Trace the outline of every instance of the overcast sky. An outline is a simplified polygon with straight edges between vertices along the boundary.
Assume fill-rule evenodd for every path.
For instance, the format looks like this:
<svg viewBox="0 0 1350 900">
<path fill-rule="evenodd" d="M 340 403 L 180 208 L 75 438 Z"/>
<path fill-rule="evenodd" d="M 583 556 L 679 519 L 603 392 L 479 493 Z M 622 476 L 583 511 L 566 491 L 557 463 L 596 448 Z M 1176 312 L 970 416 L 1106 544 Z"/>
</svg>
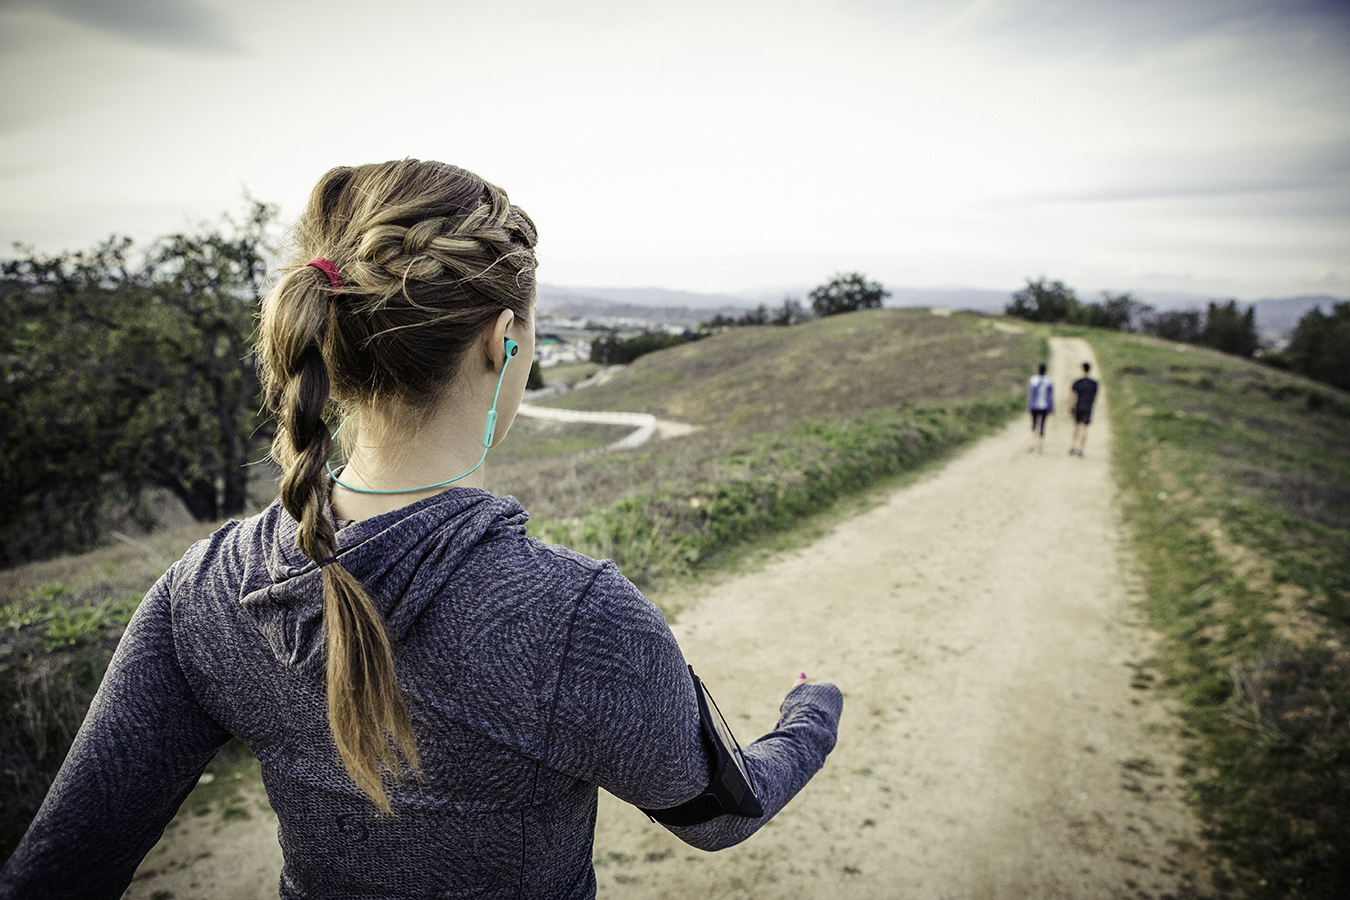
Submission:
<svg viewBox="0 0 1350 900">
<path fill-rule="evenodd" d="M 318 176 L 332 166 L 412 156 L 456 162 L 503 186 L 540 226 L 541 281 L 569 286 L 646 286 L 727 292 L 816 284 L 838 271 L 860 270 L 890 286 L 1017 288 L 1027 275 L 1059 278 L 1080 290 L 1174 290 L 1245 299 L 1312 293 L 1350 296 L 1350 4 L 1343 0 L 1034 0 L 643 3 L 636 0 L 423 2 L 380 0 L 0 0 L 0 254 L 18 240 L 46 251 L 88 248 L 113 232 L 147 240 L 242 207 L 244 190 L 294 217 Z"/>
</svg>

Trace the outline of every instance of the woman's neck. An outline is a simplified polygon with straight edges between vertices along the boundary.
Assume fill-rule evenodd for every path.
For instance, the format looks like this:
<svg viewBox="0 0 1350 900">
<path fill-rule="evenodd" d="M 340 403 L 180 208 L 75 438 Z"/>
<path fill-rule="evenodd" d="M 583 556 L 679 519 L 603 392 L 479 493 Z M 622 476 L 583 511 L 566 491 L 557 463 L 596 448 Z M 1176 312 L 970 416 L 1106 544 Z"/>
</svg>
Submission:
<svg viewBox="0 0 1350 900">
<path fill-rule="evenodd" d="M 416 429 L 402 428 L 368 411 L 357 417 L 369 426 L 358 430 L 347 462 L 339 476 L 343 483 L 334 484 L 330 502 L 337 518 L 359 520 L 401 508 L 454 487 L 484 487 L 482 435 L 489 405 L 475 396 L 460 396 L 460 403 L 449 397 L 441 403 L 433 417 Z M 344 486 L 379 491 L 400 491 L 427 486 L 419 490 L 390 494 L 364 493 Z M 448 479 L 457 479 L 442 485 Z"/>
</svg>

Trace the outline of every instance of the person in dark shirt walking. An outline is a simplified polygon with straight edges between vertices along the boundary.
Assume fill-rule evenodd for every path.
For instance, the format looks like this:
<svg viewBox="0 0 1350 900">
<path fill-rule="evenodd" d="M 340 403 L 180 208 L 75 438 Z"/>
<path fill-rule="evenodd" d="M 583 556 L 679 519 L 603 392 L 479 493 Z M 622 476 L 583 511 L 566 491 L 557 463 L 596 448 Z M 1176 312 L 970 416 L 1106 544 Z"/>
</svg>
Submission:
<svg viewBox="0 0 1350 900">
<path fill-rule="evenodd" d="M 1082 365 L 1083 376 L 1074 382 L 1071 387 L 1074 394 L 1074 430 L 1069 453 L 1083 457 L 1092 410 L 1099 385 L 1097 381 L 1089 377 L 1090 363 L 1084 361 Z"/>
</svg>

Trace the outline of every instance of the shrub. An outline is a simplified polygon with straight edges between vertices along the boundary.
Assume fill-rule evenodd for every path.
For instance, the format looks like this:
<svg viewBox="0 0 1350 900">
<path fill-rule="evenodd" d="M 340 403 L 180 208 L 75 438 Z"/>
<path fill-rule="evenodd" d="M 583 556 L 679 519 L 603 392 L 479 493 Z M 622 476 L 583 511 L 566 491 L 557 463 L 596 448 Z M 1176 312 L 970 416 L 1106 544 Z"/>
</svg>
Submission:
<svg viewBox="0 0 1350 900">
<path fill-rule="evenodd" d="M 838 275 L 828 283 L 812 290 L 809 295 L 814 313 L 821 317 L 881 307 L 883 299 L 890 295 L 880 283 L 867 281 L 861 273 L 854 272 Z"/>
<path fill-rule="evenodd" d="M 647 332 L 628 339 L 613 337 L 598 339 L 592 343 L 591 362 L 609 365 L 627 364 L 643 355 L 699 339 L 700 334 L 688 332 L 673 335 L 657 332 Z"/>
<path fill-rule="evenodd" d="M 1290 368 L 1306 376 L 1345 390 L 1350 390 L 1350 302 L 1335 303 L 1329 316 L 1315 307 L 1300 319 L 1284 355 Z"/>
<path fill-rule="evenodd" d="M 924 408 L 881 412 L 840 422 L 817 421 L 804 423 L 787 431 L 759 436 L 747 456 L 719 460 L 728 477 L 697 487 L 689 498 L 657 492 L 633 496 L 568 523 L 530 523 L 531 534 L 595 557 L 613 559 L 629 578 L 640 584 L 687 573 L 725 549 L 768 531 L 785 529 L 804 516 L 822 510 L 839 497 L 866 488 L 880 478 L 912 469 L 1006 421 L 1021 405 L 1015 404 L 976 404 L 952 408 Z"/>
</svg>

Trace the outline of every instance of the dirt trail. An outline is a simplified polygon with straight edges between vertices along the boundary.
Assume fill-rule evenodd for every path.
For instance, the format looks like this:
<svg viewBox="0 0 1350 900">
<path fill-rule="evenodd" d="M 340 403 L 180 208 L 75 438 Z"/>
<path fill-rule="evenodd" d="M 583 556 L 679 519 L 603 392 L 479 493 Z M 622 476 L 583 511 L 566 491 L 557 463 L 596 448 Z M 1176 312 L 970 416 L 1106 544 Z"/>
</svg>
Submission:
<svg viewBox="0 0 1350 900">
<path fill-rule="evenodd" d="M 1132 611 L 1109 463 L 1110 437 L 1104 398 L 1098 401 L 1085 458 L 1069 456 L 1068 386 L 1094 356 L 1082 340 L 1055 340 L 1052 363 L 1059 410 L 1050 420 L 1043 457 L 1029 453 L 1025 418 L 805 549 L 709 590 L 674 626 L 686 656 L 710 686 L 744 740 L 771 729 L 784 688 L 797 670 L 837 683 L 847 696 L 839 741 L 825 768 L 771 825 L 741 846 L 713 855 L 689 849 L 630 808 L 602 793 L 596 853 L 602 898 L 1086 898 L 1159 896 L 1176 891 L 1190 868 L 1174 842 L 1194 838 L 1194 823 L 1182 803 L 1165 711 L 1147 690 L 1132 688 L 1132 663 L 1148 656 L 1148 637 Z"/>
<path fill-rule="evenodd" d="M 1110 471 L 1105 398 L 1099 398 L 1085 459 L 1069 456 L 1068 386 L 1092 350 L 1081 340 L 1056 339 L 1051 363 L 1059 410 L 1050 420 L 1043 457 L 1028 453 L 1024 418 L 804 549 L 690 597 L 674 628 L 687 657 L 712 689 L 744 742 L 773 727 L 778 702 L 796 670 L 838 684 L 847 696 L 839 743 L 824 769 L 769 827 L 741 846 L 712 855 L 686 847 L 637 811 L 602 793 L 595 853 L 601 898 L 1137 898 L 1179 893 L 1195 862 L 1177 848 L 1195 837 L 1195 823 L 1181 801 L 1169 716 L 1132 666 L 1150 654 L 1150 636 L 1134 614 Z M 245 822 L 194 821 L 178 826 L 148 858 L 128 897 L 274 897 L 279 858 L 272 821 L 257 814 Z"/>
</svg>

